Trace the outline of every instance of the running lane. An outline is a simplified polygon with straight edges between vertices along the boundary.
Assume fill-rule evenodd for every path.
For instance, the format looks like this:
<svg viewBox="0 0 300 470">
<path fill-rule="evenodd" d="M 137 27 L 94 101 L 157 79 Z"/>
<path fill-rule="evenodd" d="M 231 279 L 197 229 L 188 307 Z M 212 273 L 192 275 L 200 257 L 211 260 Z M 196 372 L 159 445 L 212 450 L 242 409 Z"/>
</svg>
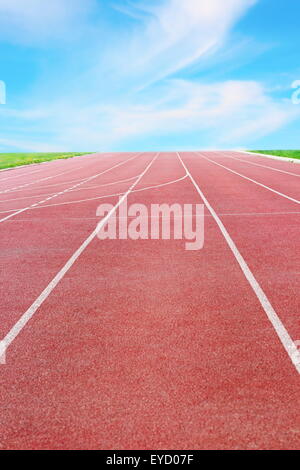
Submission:
<svg viewBox="0 0 300 470">
<path fill-rule="evenodd" d="M 114 154 L 92 154 L 68 159 L 60 159 L 35 165 L 29 165 L 23 168 L 18 168 L 18 167 L 4 171 L 0 175 L 0 193 L 3 194 L 3 191 L 10 191 L 19 187 L 25 187 L 39 181 L 39 182 L 50 180 L 57 175 L 63 174 L 67 174 L 69 170 L 74 171 L 88 167 L 92 161 L 99 161 L 105 158 L 114 157 Z"/>
<path fill-rule="evenodd" d="M 7 364 L 1 368 L 1 448 L 50 449 L 198 449 L 272 449 L 297 448 L 299 444 L 299 375 L 291 362 L 215 222 L 206 208 L 205 213 L 205 245 L 201 251 L 185 251 L 185 240 L 92 240 L 8 349 Z M 128 198 L 128 203 L 142 203 L 149 207 L 154 203 L 202 203 L 201 199 L 176 154 L 142 156 L 143 168 L 131 168 L 139 173 L 148 168 Z M 210 189 L 209 200 L 216 191 L 215 204 L 218 195 L 231 212 L 230 182 L 226 183 L 212 164 L 189 153 L 181 157 L 205 193 Z M 94 212 L 98 202 L 84 202 L 36 210 L 40 217 L 62 215 L 53 226 L 63 222 L 70 209 L 72 217 L 84 217 L 79 208 L 90 207 Z M 24 219 L 33 217 L 33 212 L 24 214 Z M 56 240 L 52 230 L 48 236 Z"/>
<path fill-rule="evenodd" d="M 289 174 L 275 171 L 268 165 L 260 166 L 252 164 L 243 160 L 238 157 L 233 158 L 227 154 L 223 154 L 222 152 L 199 152 L 197 155 L 216 163 L 214 165 L 221 167 L 228 172 L 235 172 L 240 174 L 240 178 L 245 177 L 253 180 L 257 183 L 252 182 L 252 184 L 259 184 L 267 186 L 275 191 L 279 192 L 287 198 L 295 199 L 300 202 L 300 183 L 299 178 L 300 174 L 291 171 L 296 167 L 297 171 L 298 165 L 290 164 L 289 168 L 290 169 Z M 290 167 L 292 165 L 292 170 Z"/>
<path fill-rule="evenodd" d="M 107 202 L 115 202 L 118 198 L 110 194 L 124 194 L 154 154 L 118 154 L 111 158 L 95 159 L 92 166 L 88 165 L 89 171 L 85 173 L 83 181 L 88 177 L 101 174 L 88 183 L 93 189 L 84 189 L 84 184 L 71 193 L 65 193 L 45 203 L 21 213 L 17 213 L 13 218 L 0 222 L 0 262 L 1 274 L 0 335 L 4 334 L 30 305 L 66 261 L 95 227 L 96 209 L 102 198 Z M 18 208 L 26 207 L 27 199 L 18 202 Z M 78 179 L 83 174 L 79 171 L 73 175 Z M 74 204 L 70 204 L 70 197 L 73 197 Z M 70 187 L 68 182 L 62 187 Z"/>
<path fill-rule="evenodd" d="M 0 222 L 8 215 L 25 207 L 37 204 L 39 205 L 46 199 L 53 199 L 62 193 L 83 187 L 85 181 L 90 183 L 96 181 L 97 176 L 102 176 L 103 173 L 113 166 L 137 157 L 137 154 L 117 154 L 111 157 L 105 155 L 87 156 L 87 160 L 73 162 L 66 168 L 64 163 L 54 169 L 52 165 L 49 175 L 49 168 L 41 178 L 32 178 L 28 180 L 20 185 L 9 187 L 5 186 L 0 193 Z"/>
<path fill-rule="evenodd" d="M 222 156 L 227 156 L 231 158 L 236 158 L 243 161 L 248 163 L 257 165 L 261 165 L 276 169 L 284 172 L 296 174 L 300 176 L 300 166 L 299 162 L 292 162 L 287 159 L 277 159 L 270 157 L 257 154 L 247 153 L 235 151 L 226 151 L 222 152 Z"/>
<path fill-rule="evenodd" d="M 248 166 L 233 160 L 227 161 L 222 152 L 217 153 L 202 152 L 195 154 L 185 154 L 186 161 L 190 164 L 190 168 L 192 173 L 231 235 L 246 261 L 262 286 L 295 342 L 300 339 L 299 308 L 299 275 L 300 271 L 299 240 L 300 207 L 297 203 L 284 197 L 287 194 L 296 200 L 300 199 L 299 189 L 300 185 L 297 177 L 271 171 L 267 169 Z M 283 195 L 277 194 L 242 177 L 239 174 L 258 182 L 262 183 L 269 188 L 280 191 Z"/>
</svg>

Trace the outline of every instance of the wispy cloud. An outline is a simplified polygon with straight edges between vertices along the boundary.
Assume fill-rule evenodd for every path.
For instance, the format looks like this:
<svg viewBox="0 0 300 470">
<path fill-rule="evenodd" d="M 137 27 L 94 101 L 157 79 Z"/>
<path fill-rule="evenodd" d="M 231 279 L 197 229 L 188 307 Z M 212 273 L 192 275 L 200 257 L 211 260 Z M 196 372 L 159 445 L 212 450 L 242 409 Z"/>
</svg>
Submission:
<svg viewBox="0 0 300 470">
<path fill-rule="evenodd" d="M 120 55 L 121 63 L 117 62 L 118 66 L 129 75 L 138 75 L 139 79 L 143 79 L 143 86 L 155 80 L 160 79 L 182 69 L 198 60 L 203 56 L 221 46 L 235 23 L 258 0 L 227 0 L 226 3 L 222 0 L 201 1 L 197 0 L 167 0 L 160 2 L 154 2 L 149 5 L 148 1 L 141 0 L 126 7 L 122 6 L 124 13 L 135 16 L 139 11 L 144 13 L 139 24 L 129 39 L 125 55 Z M 129 58 L 130 68 L 126 67 Z"/>
<path fill-rule="evenodd" d="M 27 152 L 56 152 L 65 151 L 60 146 L 52 145 L 44 142 L 40 142 L 37 140 L 31 141 L 27 139 L 23 141 L 19 139 L 16 140 L 0 138 L 0 144 L 6 147 L 13 149 L 22 149 Z"/>
<path fill-rule="evenodd" d="M 276 131 L 293 119 L 299 117 L 299 110 L 288 101 L 273 98 L 267 87 L 258 81 L 235 79 L 210 82 L 202 76 L 180 79 L 181 72 L 192 65 L 198 64 L 210 54 L 210 66 L 217 57 L 216 51 L 224 49 L 236 22 L 259 0 L 216 0 L 163 0 L 126 2 L 108 0 L 107 8 L 113 6 L 126 18 L 130 16 L 131 20 L 116 32 L 108 17 L 105 30 L 106 36 L 101 38 L 93 31 L 91 44 L 88 50 L 78 52 L 78 59 L 88 64 L 73 80 L 63 80 L 69 73 L 69 63 L 67 57 L 65 67 L 58 72 L 63 84 L 50 99 L 37 94 L 30 96 L 30 106 L 13 109 L 1 109 L 0 120 L 7 137 L 17 149 L 18 142 L 9 120 L 14 120 L 19 139 L 19 147 L 26 148 L 26 136 L 31 136 L 27 147 L 32 149 L 34 145 L 32 136 L 36 135 L 36 142 L 63 149 L 87 149 L 98 150 L 134 147 L 137 140 L 153 138 L 154 148 L 156 136 L 170 136 L 187 135 L 192 132 L 204 137 L 211 147 L 245 145 L 257 138 Z M 68 0 L 53 0 L 53 11 L 45 20 L 49 28 L 57 16 L 61 16 L 65 27 L 83 6 L 81 0 L 72 0 L 73 8 Z M 41 16 L 32 12 L 25 26 L 34 30 L 34 24 Z M 42 4 L 39 0 L 28 0 L 27 5 Z M 26 3 L 21 0 L 11 0 L 10 5 Z M 7 0 L 0 0 L 0 8 L 8 4 Z M 53 88 L 51 79 L 45 83 L 49 89 Z"/>
<path fill-rule="evenodd" d="M 156 87 L 155 92 L 151 91 L 151 103 L 141 95 L 132 102 L 126 102 L 109 105 L 96 104 L 83 108 L 78 115 L 74 109 L 63 106 L 58 116 L 65 112 L 69 117 L 67 123 L 63 117 L 62 131 L 56 135 L 64 148 L 71 141 L 78 146 L 83 142 L 89 143 L 92 148 L 110 148 L 116 144 L 129 139 L 133 141 L 137 138 L 151 136 L 155 137 L 164 135 L 175 136 L 179 133 L 183 136 L 192 132 L 199 132 L 199 137 L 205 133 L 212 146 L 227 147 L 249 143 L 255 139 L 276 131 L 293 119 L 300 117 L 300 110 L 287 100 L 278 102 L 271 98 L 261 84 L 254 81 L 229 81 L 206 84 L 182 80 L 168 80 Z"/>
</svg>

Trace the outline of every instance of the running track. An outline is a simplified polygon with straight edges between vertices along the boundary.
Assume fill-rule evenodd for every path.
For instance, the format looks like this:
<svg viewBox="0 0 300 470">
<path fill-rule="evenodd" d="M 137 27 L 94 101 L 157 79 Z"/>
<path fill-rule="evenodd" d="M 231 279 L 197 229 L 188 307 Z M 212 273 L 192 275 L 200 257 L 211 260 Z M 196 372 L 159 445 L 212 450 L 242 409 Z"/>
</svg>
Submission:
<svg viewBox="0 0 300 470">
<path fill-rule="evenodd" d="M 0 257 L 1 275 L 0 336 L 8 345 L 5 365 L 0 365 L 0 449 L 298 449 L 300 441 L 300 366 L 292 362 L 294 342 L 300 340 L 299 307 L 300 246 L 299 237 L 300 165 L 234 152 L 181 152 L 183 153 L 96 154 L 0 172 Z M 128 203 L 205 203 L 205 245 L 201 251 L 185 251 L 184 241 L 142 240 L 99 241 L 94 233 L 97 222 L 96 209 L 101 202 L 117 204 L 120 196 L 128 193 Z"/>
</svg>

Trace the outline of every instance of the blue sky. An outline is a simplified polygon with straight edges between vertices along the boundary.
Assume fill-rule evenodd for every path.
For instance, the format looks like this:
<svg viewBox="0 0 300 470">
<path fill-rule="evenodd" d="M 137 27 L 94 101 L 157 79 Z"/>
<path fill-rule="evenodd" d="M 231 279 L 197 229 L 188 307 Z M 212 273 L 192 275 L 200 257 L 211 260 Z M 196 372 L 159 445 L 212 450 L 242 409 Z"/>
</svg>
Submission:
<svg viewBox="0 0 300 470">
<path fill-rule="evenodd" d="M 159 0 L 50 0 L 0 0 L 0 80 L 5 82 L 7 91 L 6 104 L 0 104 L 0 152 L 35 151 L 110 151 L 206 149 L 215 148 L 300 148 L 300 106 L 292 103 L 292 83 L 300 78 L 299 0 Z"/>
</svg>

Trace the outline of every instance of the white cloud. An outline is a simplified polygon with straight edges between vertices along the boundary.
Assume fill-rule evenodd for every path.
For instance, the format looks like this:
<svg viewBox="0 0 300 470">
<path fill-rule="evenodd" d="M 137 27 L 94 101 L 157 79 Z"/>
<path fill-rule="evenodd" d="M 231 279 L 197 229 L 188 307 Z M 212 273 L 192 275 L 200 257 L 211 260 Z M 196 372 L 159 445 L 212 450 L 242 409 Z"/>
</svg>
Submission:
<svg viewBox="0 0 300 470">
<path fill-rule="evenodd" d="M 258 0 L 207 0 L 167 0 L 149 5 L 149 1 L 142 0 L 137 2 L 130 8 L 133 14 L 138 8 L 148 14 L 142 23 L 142 32 L 139 28 L 129 42 L 126 55 L 121 54 L 124 59 L 122 69 L 126 70 L 125 60 L 129 60 L 131 66 L 127 73 L 134 75 L 139 74 L 145 81 L 143 85 L 164 77 L 179 70 L 196 61 L 204 55 L 222 45 L 235 22 Z"/>
<path fill-rule="evenodd" d="M 136 0 L 135 5 L 127 8 L 141 23 L 139 27 L 115 35 L 113 29 L 104 42 L 97 38 L 91 59 L 92 68 L 83 70 L 82 76 L 77 76 L 50 99 L 33 99 L 31 109 L 2 109 L 0 117 L 7 118 L 7 146 L 11 127 L 8 119 L 14 119 L 19 131 L 20 148 L 34 149 L 35 145 L 32 136 L 26 147 L 27 136 L 38 135 L 37 148 L 41 143 L 41 136 L 49 142 L 44 146 L 74 150 L 104 150 L 116 148 L 142 138 L 153 138 L 154 145 L 156 136 L 173 136 L 194 134 L 204 137 L 198 141 L 213 147 L 228 147 L 245 146 L 256 139 L 279 129 L 291 120 L 299 117 L 300 107 L 295 107 L 288 101 L 276 100 L 262 84 L 256 81 L 236 80 L 208 83 L 204 79 L 182 80 L 171 78 L 174 73 L 193 63 L 200 61 L 205 53 L 213 53 L 218 46 L 222 46 L 237 21 L 257 0 L 170 0 L 156 1 Z M 22 30 L 28 29 L 34 34 L 35 27 L 47 30 L 60 18 L 65 27 L 76 12 L 81 10 L 83 0 L 55 0 L 46 3 L 45 15 L 39 11 L 45 0 L 0 0 L 0 13 L 6 7 L 12 21 L 20 22 Z M 16 148 L 18 140 L 12 136 L 10 140 Z M 143 15 L 136 15 L 138 5 Z M 68 10 L 72 2 L 72 13 Z M 89 0 L 83 1 L 87 6 Z"/>
<path fill-rule="evenodd" d="M 207 133 L 214 145 L 237 145 L 266 135 L 277 130 L 293 119 L 300 117 L 300 110 L 287 100 L 277 101 L 268 96 L 264 88 L 260 83 L 253 81 L 234 81 L 218 82 L 210 84 L 201 84 L 184 80 L 168 80 L 164 100 L 160 100 L 161 92 L 157 94 L 158 100 L 149 105 L 133 105 L 94 109 L 96 115 L 102 115 L 106 128 L 103 133 L 98 129 L 99 143 L 105 141 L 109 144 L 130 137 L 135 138 L 141 136 L 173 135 L 189 133 L 193 131 L 200 133 Z M 89 129 L 96 138 L 95 143 L 97 142 L 97 125 Z M 94 123 L 99 122 L 96 117 Z"/>
<path fill-rule="evenodd" d="M 292 105 L 291 101 L 274 101 L 260 83 L 253 81 L 229 81 L 206 84 L 182 80 L 168 80 L 157 88 L 151 103 L 140 100 L 135 104 L 128 101 L 109 106 L 100 104 L 82 107 L 79 113 L 74 104 L 63 102 L 49 109 L 49 115 L 39 116 L 50 134 L 55 134 L 55 143 L 63 148 L 74 148 L 98 150 L 111 148 L 129 140 L 134 141 L 142 137 L 152 137 L 154 141 L 159 136 L 167 135 L 170 139 L 179 135 L 184 136 L 193 132 L 199 134 L 199 143 L 205 135 L 208 146 L 217 147 L 233 147 L 244 145 L 279 129 L 293 119 L 300 117 L 300 108 Z M 28 110 L 24 115 L 30 121 L 38 110 Z"/>
<path fill-rule="evenodd" d="M 25 151 L 32 152 L 59 152 L 65 150 L 61 146 L 53 145 L 37 140 L 31 141 L 27 139 L 21 140 L 23 139 L 6 139 L 0 138 L 0 144 L 10 149 L 20 150 L 21 149 Z"/>
<path fill-rule="evenodd" d="M 188 135 L 193 132 L 199 135 L 199 142 L 206 142 L 205 146 L 218 147 L 229 147 L 246 146 L 260 138 L 276 131 L 294 119 L 300 118 L 300 108 L 293 105 L 290 100 L 274 100 L 260 83 L 253 81 L 226 81 L 207 84 L 174 79 L 157 86 L 155 93 L 151 93 L 151 102 L 140 95 L 134 104 L 129 99 L 117 104 L 104 105 L 100 103 L 83 106 L 79 110 L 75 103 L 65 100 L 53 104 L 47 108 L 47 112 L 37 108 L 27 109 L 20 111 L 7 109 L 0 114 L 17 118 L 23 124 L 19 136 L 19 141 L 14 138 L 5 141 L 0 139 L 0 143 L 30 150 L 105 150 L 120 147 L 128 141 L 134 142 L 138 139 L 151 137 L 154 143 L 157 136 L 167 136 L 172 142 L 172 137 Z M 27 140 L 27 135 L 31 134 L 33 126 L 38 134 L 47 135 L 49 140 L 43 145 L 39 137 L 37 142 Z"/>
</svg>

